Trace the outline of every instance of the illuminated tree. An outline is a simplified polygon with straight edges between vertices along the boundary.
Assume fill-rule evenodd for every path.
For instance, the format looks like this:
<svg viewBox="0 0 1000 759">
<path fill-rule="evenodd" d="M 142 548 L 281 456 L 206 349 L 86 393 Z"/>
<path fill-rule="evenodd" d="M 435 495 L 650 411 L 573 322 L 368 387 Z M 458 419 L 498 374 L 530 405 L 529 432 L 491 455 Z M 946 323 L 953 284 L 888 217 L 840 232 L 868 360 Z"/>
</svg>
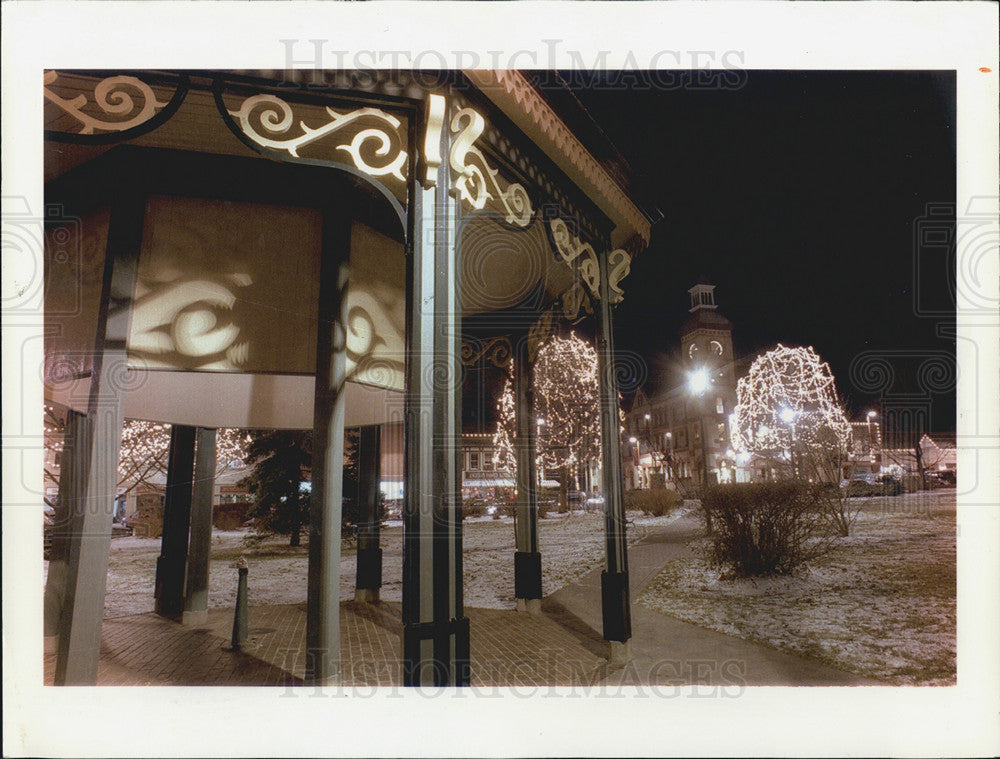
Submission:
<svg viewBox="0 0 1000 759">
<path fill-rule="evenodd" d="M 828 365 L 810 348 L 779 346 L 757 358 L 746 377 L 739 380 L 737 388 L 737 404 L 734 411 L 733 442 L 736 450 L 779 459 L 783 454 L 824 470 L 831 461 L 843 459 L 850 442 L 851 429 L 838 400 L 833 376 Z M 793 470 L 798 463 L 792 460 Z"/>
<path fill-rule="evenodd" d="M 573 333 L 566 336 L 552 336 L 540 349 L 533 369 L 534 411 L 538 429 L 537 446 L 538 464 L 548 470 L 589 464 L 600 459 L 600 416 L 597 356 L 594 347 Z M 498 404 L 499 420 L 494 439 L 496 463 L 512 471 L 516 468 L 514 456 L 515 418 L 515 403 L 513 381 L 508 378 Z"/>
<path fill-rule="evenodd" d="M 126 420 L 123 425 L 118 467 L 118 494 L 126 494 L 140 486 L 163 490 L 169 454 L 170 424 L 131 420 Z M 243 468 L 249 436 L 237 429 L 220 429 L 217 434 L 216 477 L 226 472 Z M 47 456 L 44 474 L 47 481 L 57 485 L 59 480 L 59 467 L 55 462 L 63 450 L 65 430 L 65 419 L 52 407 L 46 405 L 44 425 L 46 450 L 53 455 Z"/>
</svg>

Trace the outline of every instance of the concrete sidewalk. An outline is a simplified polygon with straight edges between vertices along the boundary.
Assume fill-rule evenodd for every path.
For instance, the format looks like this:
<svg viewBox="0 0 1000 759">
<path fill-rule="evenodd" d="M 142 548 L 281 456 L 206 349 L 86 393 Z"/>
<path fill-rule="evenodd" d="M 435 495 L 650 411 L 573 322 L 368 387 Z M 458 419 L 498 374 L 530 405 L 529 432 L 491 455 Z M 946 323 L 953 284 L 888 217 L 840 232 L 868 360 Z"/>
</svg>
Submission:
<svg viewBox="0 0 1000 759">
<path fill-rule="evenodd" d="M 834 686 L 883 684 L 820 663 L 684 622 L 636 603 L 642 590 L 670 560 L 695 556 L 685 543 L 702 532 L 700 514 L 691 512 L 664 527 L 660 527 L 629 548 L 628 558 L 632 611 L 631 661 L 623 668 L 609 671 L 605 681 L 616 684 L 682 686 L 694 685 L 717 689 L 728 689 L 735 695 L 740 686 Z M 577 582 L 561 589 L 543 600 L 543 612 L 568 629 L 601 631 L 601 569 L 596 569 Z"/>
</svg>

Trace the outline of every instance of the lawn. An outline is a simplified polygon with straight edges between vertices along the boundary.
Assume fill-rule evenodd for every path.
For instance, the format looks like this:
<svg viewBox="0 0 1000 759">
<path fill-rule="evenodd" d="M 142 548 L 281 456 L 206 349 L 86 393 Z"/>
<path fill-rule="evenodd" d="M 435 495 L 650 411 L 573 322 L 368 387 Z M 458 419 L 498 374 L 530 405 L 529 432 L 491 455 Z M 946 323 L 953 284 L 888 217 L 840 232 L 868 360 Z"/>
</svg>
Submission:
<svg viewBox="0 0 1000 759">
<path fill-rule="evenodd" d="M 248 588 L 250 605 L 302 603 L 306 601 L 308 550 L 303 533 L 303 546 L 291 548 L 286 537 L 272 536 L 256 544 L 247 544 L 248 531 L 214 531 L 210 567 L 209 606 L 217 609 L 234 607 L 238 573 L 231 564 L 242 555 L 249 564 Z M 481 608 L 515 608 L 513 571 L 514 531 L 512 518 L 494 519 L 488 517 L 464 520 L 463 546 L 464 604 Z M 604 514 L 578 511 L 539 519 L 539 541 L 543 570 L 543 592 L 547 595 L 582 576 L 605 560 Z M 160 550 L 160 538 L 124 537 L 111 541 L 105 608 L 105 618 L 152 612 L 156 560 Z M 382 528 L 383 572 L 382 599 L 389 601 L 402 600 L 402 526 L 395 521 Z M 342 552 L 340 598 L 353 598 L 356 572 L 356 554 L 346 543 Z M 641 539 L 649 529 L 668 522 L 670 517 L 646 517 L 630 513 L 629 542 Z"/>
<path fill-rule="evenodd" d="M 691 557 L 671 560 L 642 594 L 638 602 L 680 619 L 718 631 L 808 657 L 894 685 L 951 685 L 956 683 L 956 529 L 955 490 L 945 490 L 868 500 L 860 513 L 849 538 L 840 539 L 835 549 L 792 576 L 753 580 L 723 580 L 703 557 L 704 539 L 693 541 Z"/>
</svg>

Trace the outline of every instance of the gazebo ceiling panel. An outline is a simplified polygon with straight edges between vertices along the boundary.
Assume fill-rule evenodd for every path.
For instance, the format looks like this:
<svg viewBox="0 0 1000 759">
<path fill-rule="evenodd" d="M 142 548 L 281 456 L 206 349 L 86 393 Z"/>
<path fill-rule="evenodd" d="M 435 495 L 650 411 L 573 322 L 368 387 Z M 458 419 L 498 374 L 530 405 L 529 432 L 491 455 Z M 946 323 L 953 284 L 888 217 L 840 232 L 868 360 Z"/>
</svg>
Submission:
<svg viewBox="0 0 1000 759">
<path fill-rule="evenodd" d="M 469 219 L 464 229 L 461 242 L 461 256 L 462 268 L 461 299 L 464 315 L 477 315 L 526 305 L 525 300 L 541 292 L 542 300 L 536 304 L 540 311 L 572 284 L 572 273 L 568 268 L 557 262 L 548 240 L 542 221 L 537 219 L 525 230 L 512 229 L 497 219 L 485 216 Z"/>
</svg>

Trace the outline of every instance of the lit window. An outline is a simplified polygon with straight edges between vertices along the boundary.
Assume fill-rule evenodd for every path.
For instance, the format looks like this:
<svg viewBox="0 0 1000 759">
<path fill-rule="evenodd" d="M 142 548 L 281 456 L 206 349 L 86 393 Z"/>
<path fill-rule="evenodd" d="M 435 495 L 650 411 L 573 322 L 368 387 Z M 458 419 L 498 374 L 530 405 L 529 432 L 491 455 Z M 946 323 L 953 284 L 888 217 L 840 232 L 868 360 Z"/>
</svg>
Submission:
<svg viewBox="0 0 1000 759">
<path fill-rule="evenodd" d="M 475 471 L 480 469 L 480 452 L 473 452 L 469 454 L 469 469 Z"/>
<path fill-rule="evenodd" d="M 725 412 L 723 399 L 721 396 L 716 398 L 716 413 L 720 414 L 724 414 Z"/>
</svg>

